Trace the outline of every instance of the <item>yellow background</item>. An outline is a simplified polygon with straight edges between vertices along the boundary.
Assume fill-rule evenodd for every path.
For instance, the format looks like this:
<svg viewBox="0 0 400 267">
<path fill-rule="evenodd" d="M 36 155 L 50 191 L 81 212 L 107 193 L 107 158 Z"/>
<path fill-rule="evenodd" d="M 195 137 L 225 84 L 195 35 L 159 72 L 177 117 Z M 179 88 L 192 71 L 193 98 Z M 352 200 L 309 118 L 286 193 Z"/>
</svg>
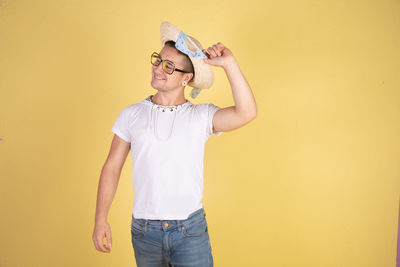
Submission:
<svg viewBox="0 0 400 267">
<path fill-rule="evenodd" d="M 233 51 L 254 93 L 258 107 L 258 117 L 246 126 L 210 139 L 206 144 L 204 176 L 204 199 L 215 266 L 224 266 L 387 267 L 395 265 L 400 183 L 399 150 L 400 120 L 400 2 L 395 0 L 363 1 L 336 0 L 230 1 L 34 1 L 0 0 L 0 138 L 0 219 L 0 266 L 135 266 L 130 233 L 133 192 L 131 181 L 132 168 L 129 153 L 109 215 L 114 245 L 110 254 L 96 251 L 91 239 L 93 229 L 98 179 L 113 137 L 111 128 L 119 112 L 127 105 L 135 103 L 156 92 L 150 85 L 151 76 L 150 53 L 160 50 L 159 29 L 161 21 L 167 20 L 208 47 L 220 41 Z M 214 86 L 194 99 L 189 97 L 190 87 L 186 88 L 185 96 L 194 103 L 213 103 L 223 108 L 234 104 L 229 83 L 222 69 L 214 67 L 216 78 Z"/>
</svg>

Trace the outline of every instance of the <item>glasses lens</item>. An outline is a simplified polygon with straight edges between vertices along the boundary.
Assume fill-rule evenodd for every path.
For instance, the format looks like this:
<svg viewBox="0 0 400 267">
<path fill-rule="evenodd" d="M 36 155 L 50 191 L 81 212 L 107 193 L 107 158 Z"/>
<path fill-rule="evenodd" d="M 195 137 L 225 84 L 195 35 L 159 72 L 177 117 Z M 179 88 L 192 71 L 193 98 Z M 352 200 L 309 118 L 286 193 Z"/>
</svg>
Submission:
<svg viewBox="0 0 400 267">
<path fill-rule="evenodd" d="M 175 68 L 175 66 L 173 62 L 169 61 L 164 61 L 164 70 L 169 74 L 173 73 L 173 72 Z"/>
<path fill-rule="evenodd" d="M 156 66 L 158 66 L 162 60 L 161 59 L 158 54 L 154 53 L 151 55 L 151 63 Z"/>
</svg>

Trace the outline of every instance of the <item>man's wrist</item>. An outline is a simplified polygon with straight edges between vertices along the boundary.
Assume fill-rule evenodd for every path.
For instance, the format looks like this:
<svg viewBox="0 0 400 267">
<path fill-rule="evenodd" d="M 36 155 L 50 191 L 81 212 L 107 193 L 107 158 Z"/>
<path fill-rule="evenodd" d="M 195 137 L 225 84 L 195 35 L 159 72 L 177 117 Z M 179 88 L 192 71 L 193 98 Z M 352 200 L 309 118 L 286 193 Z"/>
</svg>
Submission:
<svg viewBox="0 0 400 267">
<path fill-rule="evenodd" d="M 233 68 L 237 66 L 238 64 L 235 58 L 234 57 L 233 55 L 232 57 L 231 57 L 227 59 L 225 65 L 224 63 L 223 68 L 226 72 Z"/>
<path fill-rule="evenodd" d="M 102 223 L 107 222 L 107 215 L 105 214 L 97 214 L 95 217 L 95 223 Z"/>
</svg>

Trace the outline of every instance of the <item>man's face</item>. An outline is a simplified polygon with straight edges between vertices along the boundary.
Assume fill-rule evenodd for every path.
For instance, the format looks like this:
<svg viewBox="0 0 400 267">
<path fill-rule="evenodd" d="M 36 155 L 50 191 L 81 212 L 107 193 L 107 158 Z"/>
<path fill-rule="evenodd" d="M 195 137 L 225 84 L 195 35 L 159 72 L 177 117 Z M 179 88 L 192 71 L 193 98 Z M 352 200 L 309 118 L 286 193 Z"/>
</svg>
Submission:
<svg viewBox="0 0 400 267">
<path fill-rule="evenodd" d="M 152 77 L 151 86 L 155 89 L 162 91 L 168 91 L 177 89 L 182 87 L 182 83 L 185 79 L 184 74 L 178 71 L 174 71 L 171 75 L 164 72 L 162 68 L 162 63 L 157 66 L 152 65 Z M 175 48 L 165 45 L 162 49 L 159 54 L 163 60 L 167 59 L 175 63 L 176 68 L 185 70 L 183 67 L 182 63 L 184 59 L 184 56 L 179 54 L 178 53 Z"/>
</svg>

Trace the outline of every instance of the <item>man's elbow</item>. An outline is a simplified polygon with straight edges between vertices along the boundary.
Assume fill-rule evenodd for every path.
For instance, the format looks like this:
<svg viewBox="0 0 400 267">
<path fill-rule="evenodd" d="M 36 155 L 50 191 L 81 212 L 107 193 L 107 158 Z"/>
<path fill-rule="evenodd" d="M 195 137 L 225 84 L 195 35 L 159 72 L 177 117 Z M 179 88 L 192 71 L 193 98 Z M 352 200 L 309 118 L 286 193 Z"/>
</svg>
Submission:
<svg viewBox="0 0 400 267">
<path fill-rule="evenodd" d="M 248 123 L 249 122 L 253 120 L 257 117 L 257 108 L 256 108 L 252 110 L 247 110 L 240 113 L 237 113 L 237 117 L 240 122 L 239 124 L 243 125 Z"/>
<path fill-rule="evenodd" d="M 254 120 L 257 116 L 257 109 L 253 110 L 255 111 L 248 113 L 250 114 L 249 117 L 249 121 L 250 121 Z"/>
<path fill-rule="evenodd" d="M 246 116 L 245 115 L 242 119 L 242 125 L 244 125 L 255 119 L 257 116 L 257 112 L 250 112 L 252 113 L 247 113 Z"/>
</svg>

